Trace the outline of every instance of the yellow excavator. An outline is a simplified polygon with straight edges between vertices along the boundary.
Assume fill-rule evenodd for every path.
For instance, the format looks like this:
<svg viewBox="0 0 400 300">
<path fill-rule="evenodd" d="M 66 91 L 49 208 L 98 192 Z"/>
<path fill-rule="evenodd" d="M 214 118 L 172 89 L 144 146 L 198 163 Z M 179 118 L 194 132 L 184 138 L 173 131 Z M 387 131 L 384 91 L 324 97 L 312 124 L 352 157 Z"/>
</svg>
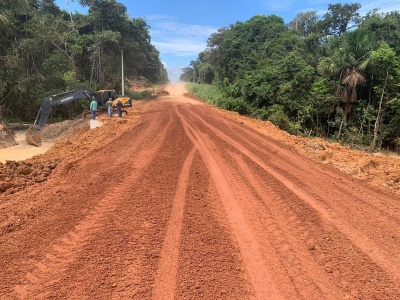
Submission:
<svg viewBox="0 0 400 300">
<path fill-rule="evenodd" d="M 107 113 L 106 103 L 110 97 L 113 101 L 113 106 L 116 106 L 117 101 L 121 101 L 124 107 L 132 107 L 132 99 L 128 97 L 119 97 L 114 89 L 110 89 L 100 90 L 96 93 L 86 89 L 78 89 L 58 94 L 47 96 L 44 100 L 40 108 L 34 123 L 28 130 L 26 134 L 26 139 L 27 143 L 38 147 L 42 145 L 42 131 L 50 114 L 52 107 L 66 104 L 70 102 L 84 98 L 88 98 L 88 101 L 96 100 L 98 104 L 98 114 Z M 85 118 L 89 117 L 92 113 L 86 110 L 83 114 Z M 129 114 L 123 108 L 122 113 L 125 114 Z"/>
</svg>

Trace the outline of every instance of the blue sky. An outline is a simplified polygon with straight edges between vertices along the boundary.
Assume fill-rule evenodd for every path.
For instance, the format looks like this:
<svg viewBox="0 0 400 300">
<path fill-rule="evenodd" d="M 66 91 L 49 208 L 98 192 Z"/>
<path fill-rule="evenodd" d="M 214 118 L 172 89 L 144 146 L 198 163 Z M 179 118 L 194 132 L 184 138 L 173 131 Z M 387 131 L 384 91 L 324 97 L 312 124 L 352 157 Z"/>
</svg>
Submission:
<svg viewBox="0 0 400 300">
<path fill-rule="evenodd" d="M 363 6 L 359 12 L 363 15 L 371 11 L 375 8 L 379 8 L 381 12 L 400 10 L 400 0 L 364 0 L 358 1 L 296 0 L 203 0 L 199 1 L 181 0 L 116 0 L 127 7 L 127 12 L 131 18 L 139 17 L 144 18 L 151 28 L 151 40 L 160 53 L 160 58 L 167 70 L 170 81 L 175 83 L 179 78 L 182 68 L 189 66 L 191 60 L 195 60 L 199 52 L 205 50 L 208 37 L 222 27 L 226 27 L 239 21 L 244 22 L 257 14 L 268 15 L 274 14 L 283 18 L 285 23 L 289 23 L 299 12 L 315 11 L 321 16 L 325 13 L 329 4 L 342 3 L 359 3 Z M 77 0 L 56 0 L 57 5 L 62 9 L 86 13 L 87 9 L 80 6 Z"/>
</svg>

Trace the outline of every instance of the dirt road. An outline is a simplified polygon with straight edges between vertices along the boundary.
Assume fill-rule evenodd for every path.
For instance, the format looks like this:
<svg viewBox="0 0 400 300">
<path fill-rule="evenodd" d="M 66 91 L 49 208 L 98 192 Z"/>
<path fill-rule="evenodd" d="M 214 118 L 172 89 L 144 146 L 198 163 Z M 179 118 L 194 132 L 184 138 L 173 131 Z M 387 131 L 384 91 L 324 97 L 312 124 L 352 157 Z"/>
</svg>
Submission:
<svg viewBox="0 0 400 300">
<path fill-rule="evenodd" d="M 133 108 L 127 119 L 109 121 L 109 125 L 91 131 L 78 145 L 88 152 L 77 152 L 55 168 L 48 180 L 15 193 L 0 196 L 0 299 L 272 299 L 400 299 L 400 198 L 396 194 L 378 189 L 356 180 L 332 167 L 313 161 L 281 143 L 245 125 L 226 118 L 215 109 L 185 96 L 183 86 L 168 87 L 169 95 Z M 92 149 L 86 144 L 97 135 L 108 135 Z M 117 132 L 109 130 L 118 124 L 125 127 Z M 67 149 L 72 143 L 65 143 L 54 150 Z"/>
</svg>

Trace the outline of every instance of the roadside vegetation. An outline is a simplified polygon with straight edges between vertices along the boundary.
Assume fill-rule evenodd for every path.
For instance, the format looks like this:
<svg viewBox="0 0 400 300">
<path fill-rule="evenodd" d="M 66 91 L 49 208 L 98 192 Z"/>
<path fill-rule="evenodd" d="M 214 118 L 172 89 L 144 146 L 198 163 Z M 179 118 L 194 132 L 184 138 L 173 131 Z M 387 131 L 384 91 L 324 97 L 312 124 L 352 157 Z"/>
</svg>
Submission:
<svg viewBox="0 0 400 300">
<path fill-rule="evenodd" d="M 400 70 L 399 66 L 400 44 L 400 13 L 396 11 L 385 13 L 374 10 L 364 16 L 359 15 L 360 3 L 352 4 L 329 4 L 327 13 L 321 17 L 314 11 L 299 13 L 289 24 L 285 24 L 281 17 L 274 15 L 258 15 L 245 22 L 239 22 L 220 29 L 209 37 L 207 47 L 190 66 L 182 69 L 180 80 L 193 83 L 188 86 L 191 92 L 215 105 L 235 111 L 241 114 L 264 120 L 269 120 L 283 129 L 293 134 L 331 139 L 356 148 L 372 151 L 383 148 L 399 151 L 400 145 Z"/>
<path fill-rule="evenodd" d="M 154 89 L 149 89 L 151 90 L 145 89 L 147 90 L 139 91 L 127 91 L 125 95 L 133 99 L 134 100 L 147 100 L 152 98 L 154 93 Z"/>
<path fill-rule="evenodd" d="M 151 42 L 149 26 L 143 18 L 129 18 L 125 6 L 113 0 L 103 1 L 79 0 L 80 4 L 89 8 L 88 14 L 71 13 L 59 8 L 53 0 L 0 0 L 0 117 L 4 120 L 29 122 L 35 118 L 43 99 L 47 96 L 84 87 L 93 91 L 104 89 L 114 89 L 121 94 L 122 55 L 124 63 L 125 89 L 130 90 L 129 82 L 146 82 L 150 85 L 168 83 L 167 73 L 159 57 L 159 52 Z M 88 105 L 88 101 L 84 99 L 80 101 L 76 101 L 53 111 L 51 119 L 68 119 L 81 113 Z M 134 97 L 147 96 L 142 93 L 134 93 Z"/>
</svg>

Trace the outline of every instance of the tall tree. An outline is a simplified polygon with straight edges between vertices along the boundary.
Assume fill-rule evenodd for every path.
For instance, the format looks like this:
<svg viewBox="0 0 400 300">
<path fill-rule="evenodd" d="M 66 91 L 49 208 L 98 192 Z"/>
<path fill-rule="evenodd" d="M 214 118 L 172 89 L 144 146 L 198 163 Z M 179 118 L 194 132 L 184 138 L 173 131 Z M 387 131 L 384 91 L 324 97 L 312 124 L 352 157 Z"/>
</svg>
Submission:
<svg viewBox="0 0 400 300">
<path fill-rule="evenodd" d="M 386 42 L 382 42 L 379 47 L 376 51 L 372 51 L 371 58 L 373 66 L 376 71 L 381 77 L 383 79 L 380 87 L 377 87 L 377 90 L 380 91 L 380 96 L 376 119 L 374 126 L 374 132 L 373 139 L 370 146 L 370 150 L 373 151 L 377 145 L 379 129 L 383 121 L 383 112 L 385 104 L 384 100 L 389 98 L 388 86 L 390 85 L 391 77 L 393 73 L 399 66 L 399 60 L 395 52 Z"/>
<path fill-rule="evenodd" d="M 296 30 L 299 34 L 300 35 L 305 37 L 312 33 L 317 33 L 318 31 L 318 19 L 319 19 L 316 11 L 312 11 L 308 12 L 302 12 L 296 15 L 295 17 L 288 25 L 289 30 Z"/>
<path fill-rule="evenodd" d="M 375 34 L 376 37 L 381 41 L 387 42 L 389 46 L 395 50 L 397 54 L 400 54 L 400 11 L 394 11 L 386 13 L 380 13 L 379 10 L 374 10 L 366 15 L 365 19 L 362 23 L 360 27 L 364 30 Z"/>
<path fill-rule="evenodd" d="M 339 132 L 341 132 L 342 125 L 346 123 L 348 117 L 351 111 L 352 106 L 357 99 L 357 87 L 361 84 L 365 82 L 365 78 L 362 72 L 363 72 L 370 62 L 370 55 L 374 45 L 373 41 L 373 37 L 366 32 L 360 29 L 359 29 L 346 33 L 343 37 L 337 38 L 335 37 L 330 40 L 331 54 L 320 61 L 318 68 L 319 72 L 323 75 L 332 76 L 339 76 L 339 81 L 336 93 L 344 107 L 344 116 Z"/>
<path fill-rule="evenodd" d="M 335 4 L 328 4 L 328 12 L 324 16 L 322 22 L 321 20 L 322 29 L 325 35 L 339 36 L 347 32 L 348 29 L 357 25 L 360 21 L 360 16 L 358 11 L 361 7 L 360 3 L 347 4 L 343 4 L 345 5 L 339 3 Z"/>
<path fill-rule="evenodd" d="M 219 46 L 219 58 L 218 75 L 221 81 L 226 77 L 229 82 L 233 82 L 241 77 L 246 71 L 250 71 L 256 66 L 263 54 L 265 43 L 278 36 L 283 32 L 287 31 L 282 18 L 274 15 L 269 16 L 258 15 L 243 23 L 238 21 L 227 33 Z"/>
<path fill-rule="evenodd" d="M 0 34 L 3 38 L 7 38 L 7 35 L 10 34 L 12 25 L 13 25 L 13 17 L 16 13 L 20 13 L 25 12 L 29 9 L 29 0 L 0 0 Z"/>
</svg>

